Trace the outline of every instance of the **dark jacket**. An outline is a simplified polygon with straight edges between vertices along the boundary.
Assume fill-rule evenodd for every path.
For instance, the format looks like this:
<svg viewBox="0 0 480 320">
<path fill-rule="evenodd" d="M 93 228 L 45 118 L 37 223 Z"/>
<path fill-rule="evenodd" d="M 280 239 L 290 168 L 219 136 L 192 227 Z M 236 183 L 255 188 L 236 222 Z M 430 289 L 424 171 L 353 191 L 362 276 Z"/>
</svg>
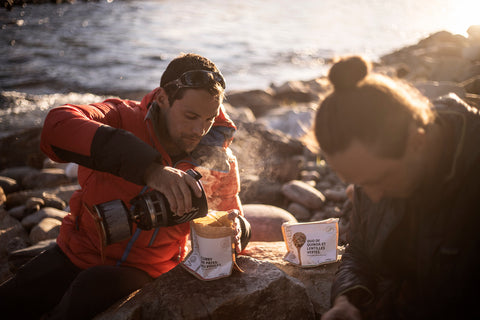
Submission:
<svg viewBox="0 0 480 320">
<path fill-rule="evenodd" d="M 480 116 L 477 110 L 468 106 L 455 96 L 446 96 L 434 102 L 435 110 L 438 114 L 437 121 L 448 134 L 444 146 L 441 169 L 432 181 L 426 181 L 414 196 L 406 200 L 394 199 L 385 199 L 375 204 L 370 201 L 360 187 L 355 188 L 354 209 L 350 226 L 349 242 L 332 287 L 332 303 L 338 295 L 345 294 L 362 312 L 364 319 L 480 319 L 480 305 L 475 296 L 480 283 L 480 231 L 480 131 Z"/>
</svg>

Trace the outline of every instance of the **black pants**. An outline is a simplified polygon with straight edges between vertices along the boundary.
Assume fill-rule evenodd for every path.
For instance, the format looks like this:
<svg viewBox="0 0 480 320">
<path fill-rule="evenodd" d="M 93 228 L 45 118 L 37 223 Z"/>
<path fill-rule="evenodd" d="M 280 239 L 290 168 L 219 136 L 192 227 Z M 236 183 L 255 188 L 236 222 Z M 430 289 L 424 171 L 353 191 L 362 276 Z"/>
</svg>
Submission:
<svg viewBox="0 0 480 320">
<path fill-rule="evenodd" d="M 3 283 L 0 287 L 0 319 L 40 319 L 43 315 L 43 319 L 91 319 L 97 314 L 105 310 L 121 298 L 126 296 L 153 280 L 146 272 L 135 268 L 112 266 L 98 266 L 83 270 L 75 267 L 57 245 L 41 254 L 20 268 L 14 277 Z"/>
</svg>

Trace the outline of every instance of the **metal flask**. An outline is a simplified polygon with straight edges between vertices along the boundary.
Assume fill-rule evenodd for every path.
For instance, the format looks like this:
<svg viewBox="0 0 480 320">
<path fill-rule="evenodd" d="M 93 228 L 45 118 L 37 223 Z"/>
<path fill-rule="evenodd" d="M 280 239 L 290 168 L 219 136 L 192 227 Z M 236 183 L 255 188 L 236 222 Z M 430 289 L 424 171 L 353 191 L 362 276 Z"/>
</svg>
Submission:
<svg viewBox="0 0 480 320">
<path fill-rule="evenodd" d="M 196 179 L 202 191 L 201 197 L 195 197 L 192 191 L 192 210 L 180 216 L 171 211 L 167 200 L 163 194 L 155 190 L 148 191 L 133 198 L 130 202 L 133 205 L 128 209 L 124 202 L 118 199 L 98 204 L 93 206 L 94 216 L 104 245 L 108 245 L 126 240 L 132 236 L 134 223 L 139 229 L 146 230 L 150 230 L 155 228 L 172 226 L 187 222 L 197 218 L 206 216 L 208 212 L 208 206 L 206 197 L 203 186 L 200 181 L 201 174 L 191 169 L 186 172 Z"/>
</svg>

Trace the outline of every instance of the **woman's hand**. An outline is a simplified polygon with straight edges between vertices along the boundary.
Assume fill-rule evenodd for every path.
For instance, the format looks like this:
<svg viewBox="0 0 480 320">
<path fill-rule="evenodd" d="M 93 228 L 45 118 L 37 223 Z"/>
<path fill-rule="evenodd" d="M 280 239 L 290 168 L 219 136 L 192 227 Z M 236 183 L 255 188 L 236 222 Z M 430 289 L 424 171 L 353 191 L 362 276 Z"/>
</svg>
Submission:
<svg viewBox="0 0 480 320">
<path fill-rule="evenodd" d="M 333 307 L 328 311 L 322 315 L 321 320 L 361 320 L 360 312 L 354 305 L 350 303 L 347 297 L 343 295 L 339 295 L 335 300 Z"/>
</svg>

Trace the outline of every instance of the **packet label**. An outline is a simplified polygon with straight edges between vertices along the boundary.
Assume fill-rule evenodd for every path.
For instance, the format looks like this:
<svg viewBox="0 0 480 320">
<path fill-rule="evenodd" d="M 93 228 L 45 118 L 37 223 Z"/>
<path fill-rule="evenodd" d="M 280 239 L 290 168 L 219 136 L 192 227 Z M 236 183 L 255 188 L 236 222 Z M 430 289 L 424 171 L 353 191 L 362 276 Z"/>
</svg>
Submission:
<svg viewBox="0 0 480 320">
<path fill-rule="evenodd" d="M 338 218 L 333 218 L 320 221 L 304 223 L 298 223 L 286 222 L 282 224 L 282 231 L 287 250 L 284 260 L 302 267 L 314 267 L 323 264 L 336 262 L 338 258 L 337 252 L 338 240 Z"/>
</svg>

